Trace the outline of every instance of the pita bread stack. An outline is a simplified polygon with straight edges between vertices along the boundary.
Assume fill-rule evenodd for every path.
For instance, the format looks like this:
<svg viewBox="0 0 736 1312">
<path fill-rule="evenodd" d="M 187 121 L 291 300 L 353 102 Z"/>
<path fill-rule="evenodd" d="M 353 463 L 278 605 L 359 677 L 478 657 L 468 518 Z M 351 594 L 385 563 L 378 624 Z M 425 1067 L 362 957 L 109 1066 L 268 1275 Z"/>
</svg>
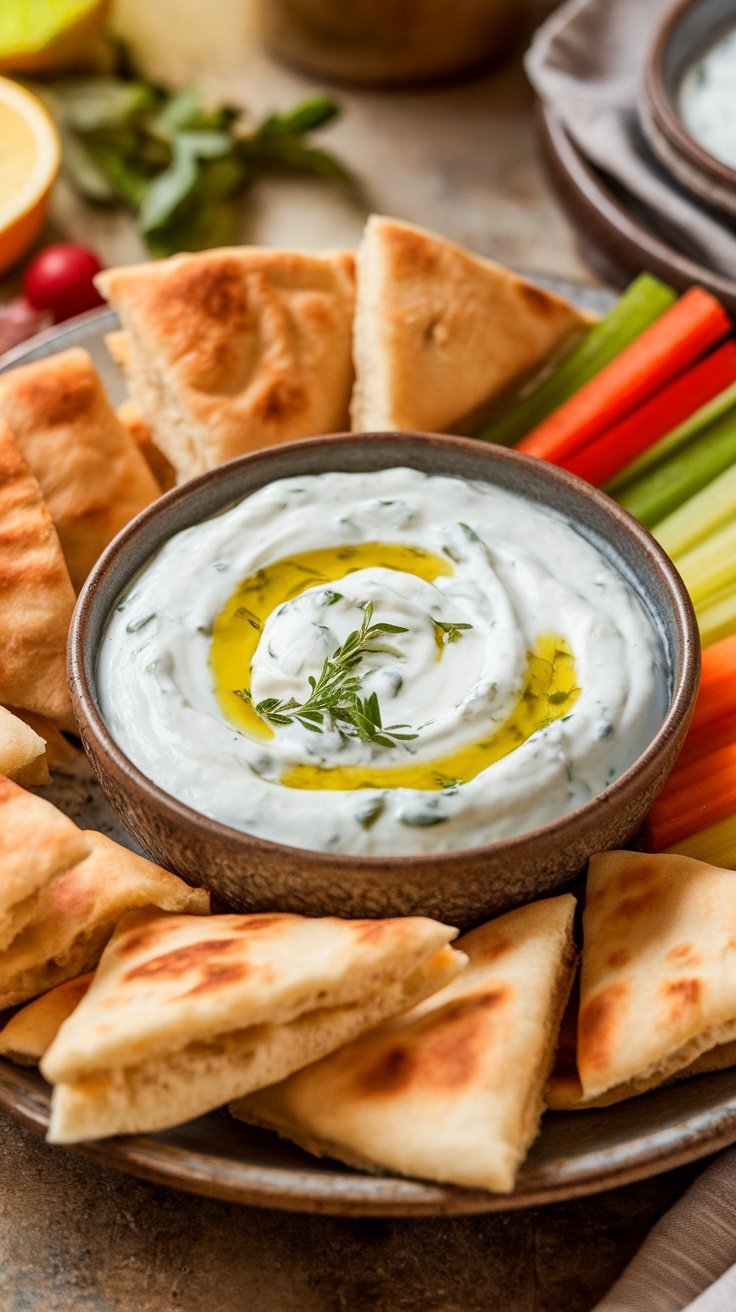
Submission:
<svg viewBox="0 0 736 1312">
<path fill-rule="evenodd" d="M 66 643 L 75 597 L 58 538 L 38 484 L 29 469 L 10 429 L 0 420 L 0 636 L 0 704 L 37 712 L 63 727 L 72 728 L 74 723 L 66 683 Z"/>
<path fill-rule="evenodd" d="M 33 907 L 41 889 L 57 875 L 84 860 L 92 847 L 88 838 L 76 825 L 48 802 L 28 792 L 9 779 L 0 776 L 0 950 L 7 947 Z M 0 966 L 4 968 L 6 955 L 5 951 L 0 958 Z M 5 1005 L 0 999 L 0 1009 Z"/>
<path fill-rule="evenodd" d="M 46 744 L 43 738 L 21 719 L 0 705 L 0 774 L 11 778 L 17 783 L 30 787 L 43 785 L 49 781 L 49 773 L 46 755 Z"/>
<path fill-rule="evenodd" d="M 73 586 L 79 590 L 95 561 L 122 526 L 159 495 L 159 487 L 138 448 L 120 424 L 89 356 L 84 350 L 74 349 L 15 369 L 0 378 L 0 415 L 10 427 L 32 472 L 37 479 L 58 534 Z"/>
<path fill-rule="evenodd" d="M 352 428 L 357 431 L 392 430 L 467 431 L 499 406 L 503 399 L 565 350 L 589 327 L 589 320 L 563 299 L 429 231 L 388 218 L 373 215 L 368 221 L 357 256 L 357 289 L 354 349 L 356 379 L 351 410 Z"/>
<path fill-rule="evenodd" d="M 89 855 L 41 886 L 34 897 L 26 900 L 12 922 L 12 942 L 6 933 L 6 946 L 0 957 L 0 1009 L 25 1001 L 95 966 L 120 917 L 131 910 L 150 906 L 202 917 L 209 913 L 209 894 L 203 889 L 194 889 L 176 876 L 96 832 L 77 832 L 81 844 Z"/>
<path fill-rule="evenodd" d="M 119 422 L 134 442 L 149 466 L 161 491 L 169 490 L 175 485 L 176 479 L 173 467 L 164 455 L 153 443 L 150 428 L 134 403 L 128 400 L 119 406 L 116 412 Z M 107 342 L 115 334 L 108 334 Z"/>
<path fill-rule="evenodd" d="M 0 1031 L 0 1056 L 5 1056 L 17 1064 L 33 1065 L 38 1063 L 56 1036 L 61 1025 L 74 1010 L 86 992 L 94 976 L 91 972 L 64 983 L 37 998 L 14 1014 Z"/>
<path fill-rule="evenodd" d="M 354 256 L 348 252 L 312 253 L 240 247 L 193 254 L 102 272 L 96 280 L 101 292 L 119 312 L 127 341 L 113 336 L 114 357 L 125 362 L 131 398 L 151 431 L 152 442 L 168 457 L 180 482 L 245 452 L 302 437 L 346 428 L 353 376 L 351 346 L 354 299 Z"/>
<path fill-rule="evenodd" d="M 736 883 L 733 873 L 687 857 L 620 851 L 592 856 L 587 885 L 575 1069 L 570 1053 L 560 1062 L 548 1089 L 547 1104 L 558 1109 L 607 1105 L 658 1086 L 670 1080 L 732 1065 L 736 1056 Z"/>
<path fill-rule="evenodd" d="M 107 947 L 88 993 L 62 1028 L 42 1062 L 42 1074 L 54 1084 L 49 1140 L 66 1143 L 120 1133 L 154 1130 L 172 1126 L 284 1077 L 442 986 L 464 966 L 465 958 L 448 946 L 457 931 L 423 917 L 367 922 L 290 915 L 220 915 L 207 919 L 145 911 L 125 916 Z"/>
<path fill-rule="evenodd" d="M 538 1129 L 543 1106 L 543 1093 L 576 961 L 572 933 L 576 899 L 567 894 L 512 911 L 460 938 L 457 946 L 469 956 L 469 965 L 456 981 L 407 1014 L 283 1082 L 233 1104 L 234 1115 L 276 1130 L 319 1155 L 331 1155 L 357 1167 L 394 1172 L 506 1193 L 512 1191 L 517 1169 Z"/>
</svg>

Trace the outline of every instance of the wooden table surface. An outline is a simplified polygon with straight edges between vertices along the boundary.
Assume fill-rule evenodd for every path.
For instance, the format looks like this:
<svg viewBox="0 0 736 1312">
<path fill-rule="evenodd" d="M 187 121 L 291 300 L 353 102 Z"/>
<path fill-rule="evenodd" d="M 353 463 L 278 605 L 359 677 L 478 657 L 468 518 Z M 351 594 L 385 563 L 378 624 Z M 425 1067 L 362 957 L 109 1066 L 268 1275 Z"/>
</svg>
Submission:
<svg viewBox="0 0 736 1312">
<path fill-rule="evenodd" d="M 587 1312 L 621 1270 L 647 1230 L 700 1168 L 691 1168 L 598 1197 L 530 1212 L 436 1221 L 361 1221 L 257 1211 L 187 1196 L 120 1176 L 64 1150 L 48 1148 L 12 1122 L 0 1119 L 0 1309 L 4 1312 L 222 1312 L 514 1312 Z M 337 91 L 346 113 L 324 138 L 359 173 L 366 195 L 358 202 L 317 183 L 284 179 L 259 186 L 243 214 L 243 239 L 274 245 L 328 246 L 355 243 L 369 208 L 419 222 L 513 266 L 591 284 L 594 280 L 577 252 L 572 233 L 548 187 L 538 154 L 531 97 L 517 58 L 493 74 L 441 89 L 393 92 Z M 293 103 L 319 84 L 273 64 L 234 22 L 242 0 L 176 0 L 178 18 L 171 39 L 152 58 L 154 72 L 195 78 L 221 95 L 244 100 L 257 111 Z M 141 248 L 126 216 L 85 208 L 62 183 L 56 192 L 47 239 L 63 237 L 94 245 L 107 263 L 141 258 Z M 209 41 L 194 33 L 189 18 L 229 6 L 233 22 L 212 23 Z M 148 11 L 159 19 L 174 0 L 148 0 Z M 140 0 L 119 0 L 120 9 L 144 12 Z"/>
</svg>

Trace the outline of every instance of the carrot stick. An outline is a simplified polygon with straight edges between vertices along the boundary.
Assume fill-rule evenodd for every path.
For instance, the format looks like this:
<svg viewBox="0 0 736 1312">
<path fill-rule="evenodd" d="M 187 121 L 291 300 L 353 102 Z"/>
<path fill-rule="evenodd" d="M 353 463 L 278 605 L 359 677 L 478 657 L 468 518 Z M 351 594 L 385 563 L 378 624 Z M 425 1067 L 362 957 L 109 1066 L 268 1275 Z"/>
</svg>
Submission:
<svg viewBox="0 0 736 1312">
<path fill-rule="evenodd" d="M 736 635 L 720 640 L 703 650 L 701 660 L 701 682 L 690 727 L 690 734 L 724 715 L 729 715 L 736 712 Z"/>
<path fill-rule="evenodd" d="M 656 442 L 736 380 L 736 342 L 727 341 L 658 391 L 646 402 L 571 455 L 558 461 L 565 468 L 597 486 L 605 483 Z"/>
<path fill-rule="evenodd" d="M 694 833 L 715 824 L 736 812 L 736 743 L 710 754 L 706 762 L 697 763 L 692 767 L 695 776 L 687 787 L 678 786 L 670 789 L 667 784 L 650 809 L 644 828 L 645 845 L 649 851 L 662 851 Z"/>
<path fill-rule="evenodd" d="M 732 329 L 730 319 L 718 301 L 702 288 L 696 287 L 690 290 L 582 388 L 519 443 L 518 449 L 556 463 L 571 455 L 604 430 L 622 418 L 695 361 Z"/>
<path fill-rule="evenodd" d="M 736 743 L 736 708 L 729 713 L 689 731 L 668 784 L 681 778 L 680 772 L 688 766 L 698 763 L 704 758 L 726 746 Z M 708 769 L 707 760 L 703 768 Z"/>
</svg>

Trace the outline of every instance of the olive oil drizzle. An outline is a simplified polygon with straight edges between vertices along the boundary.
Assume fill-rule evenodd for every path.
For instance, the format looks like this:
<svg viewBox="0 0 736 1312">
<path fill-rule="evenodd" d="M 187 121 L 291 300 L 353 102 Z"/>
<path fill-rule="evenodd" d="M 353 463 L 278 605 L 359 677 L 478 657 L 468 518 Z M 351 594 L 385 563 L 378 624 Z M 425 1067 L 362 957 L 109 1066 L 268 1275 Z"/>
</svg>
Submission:
<svg viewBox="0 0 736 1312">
<path fill-rule="evenodd" d="M 442 791 L 467 782 L 494 763 L 508 755 L 534 734 L 569 713 L 579 696 L 573 655 L 566 641 L 555 634 L 541 635 L 529 655 L 520 693 L 509 715 L 499 727 L 487 737 L 432 760 L 381 766 L 330 766 L 297 765 L 284 770 L 280 782 L 287 787 L 303 789 L 342 790 L 405 788 L 423 791 Z"/>
<path fill-rule="evenodd" d="M 210 653 L 210 662 L 216 695 L 225 716 L 241 730 L 259 741 L 271 740 L 274 731 L 257 713 L 253 705 L 243 699 L 234 690 L 250 683 L 250 668 L 265 622 L 273 611 L 309 588 L 336 582 L 357 570 L 382 567 L 416 575 L 429 583 L 440 575 L 453 576 L 454 568 L 450 561 L 420 547 L 378 542 L 318 549 L 275 561 L 243 580 L 228 600 L 214 623 Z M 338 591 L 325 587 L 325 607 L 340 599 Z"/>
<path fill-rule="evenodd" d="M 450 562 L 421 548 L 387 543 L 372 542 L 353 546 L 320 549 L 275 561 L 243 580 L 225 604 L 214 624 L 210 657 L 216 695 L 225 716 L 249 737 L 265 742 L 273 737 L 273 729 L 234 690 L 250 680 L 250 668 L 264 625 L 272 611 L 311 587 L 334 583 L 360 568 L 381 567 L 412 573 L 428 581 L 455 573 Z M 283 786 L 307 790 L 346 790 L 404 788 L 426 791 L 453 790 L 512 752 L 535 733 L 569 714 L 579 695 L 573 654 L 564 637 L 543 633 L 530 651 L 517 699 L 504 721 L 485 738 L 430 761 L 404 760 L 399 764 L 356 766 L 326 766 L 302 764 L 286 768 L 281 777 Z M 325 607 L 339 599 L 339 592 L 325 587 Z"/>
</svg>

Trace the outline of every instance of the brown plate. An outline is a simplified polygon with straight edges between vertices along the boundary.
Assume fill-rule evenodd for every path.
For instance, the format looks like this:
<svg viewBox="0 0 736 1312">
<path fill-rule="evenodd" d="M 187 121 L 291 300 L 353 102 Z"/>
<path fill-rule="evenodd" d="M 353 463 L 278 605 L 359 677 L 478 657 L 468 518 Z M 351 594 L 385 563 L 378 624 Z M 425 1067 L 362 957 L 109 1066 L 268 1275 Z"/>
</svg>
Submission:
<svg viewBox="0 0 736 1312">
<path fill-rule="evenodd" d="M 683 1082 L 607 1109 L 567 1114 L 547 1114 L 540 1134 L 520 1172 L 514 1194 L 507 1196 L 360 1172 L 327 1159 L 316 1159 L 267 1131 L 246 1126 L 220 1111 L 161 1134 L 111 1139 L 75 1146 L 75 1150 L 97 1161 L 154 1182 L 237 1203 L 296 1211 L 369 1216 L 431 1216 L 517 1209 L 586 1195 L 623 1185 L 703 1157 L 736 1141 L 736 1073 L 728 1071 Z M 49 1089 L 38 1072 L 0 1060 L 0 1106 L 31 1130 L 43 1135 L 49 1122 Z"/>
<path fill-rule="evenodd" d="M 237 1122 L 220 1111 L 163 1134 L 112 1139 L 50 1151 L 75 1151 L 115 1169 L 190 1192 L 244 1204 L 296 1211 L 372 1216 L 433 1216 L 524 1208 L 599 1192 L 680 1166 L 736 1142 L 736 1070 L 696 1078 L 610 1108 L 574 1114 L 548 1114 L 510 1197 L 359 1172 L 326 1159 L 315 1159 L 275 1135 Z M 115 402 L 122 399 L 121 381 L 104 348 L 104 335 L 115 323 L 114 315 L 103 309 L 45 333 L 7 357 L 3 365 L 37 359 L 74 345 L 89 349 Z M 45 1134 L 49 1112 L 49 1088 L 34 1069 L 17 1067 L 0 1058 L 0 1108 L 39 1135 Z M 58 776 L 42 793 L 84 827 L 95 827 L 124 843 L 127 838 L 93 779 Z M 588 291 L 588 306 L 603 312 L 611 302 L 606 292 Z M 555 289 L 570 293 L 569 286 L 547 280 Z"/>
<path fill-rule="evenodd" d="M 660 236 L 617 193 L 613 185 L 584 158 L 550 107 L 540 103 L 538 109 L 544 145 L 555 183 L 569 216 L 580 232 L 592 264 L 617 285 L 622 285 L 643 270 L 648 270 L 682 291 L 696 282 L 716 295 L 731 312 L 736 312 L 736 281 L 715 273 L 679 252 Z"/>
</svg>

